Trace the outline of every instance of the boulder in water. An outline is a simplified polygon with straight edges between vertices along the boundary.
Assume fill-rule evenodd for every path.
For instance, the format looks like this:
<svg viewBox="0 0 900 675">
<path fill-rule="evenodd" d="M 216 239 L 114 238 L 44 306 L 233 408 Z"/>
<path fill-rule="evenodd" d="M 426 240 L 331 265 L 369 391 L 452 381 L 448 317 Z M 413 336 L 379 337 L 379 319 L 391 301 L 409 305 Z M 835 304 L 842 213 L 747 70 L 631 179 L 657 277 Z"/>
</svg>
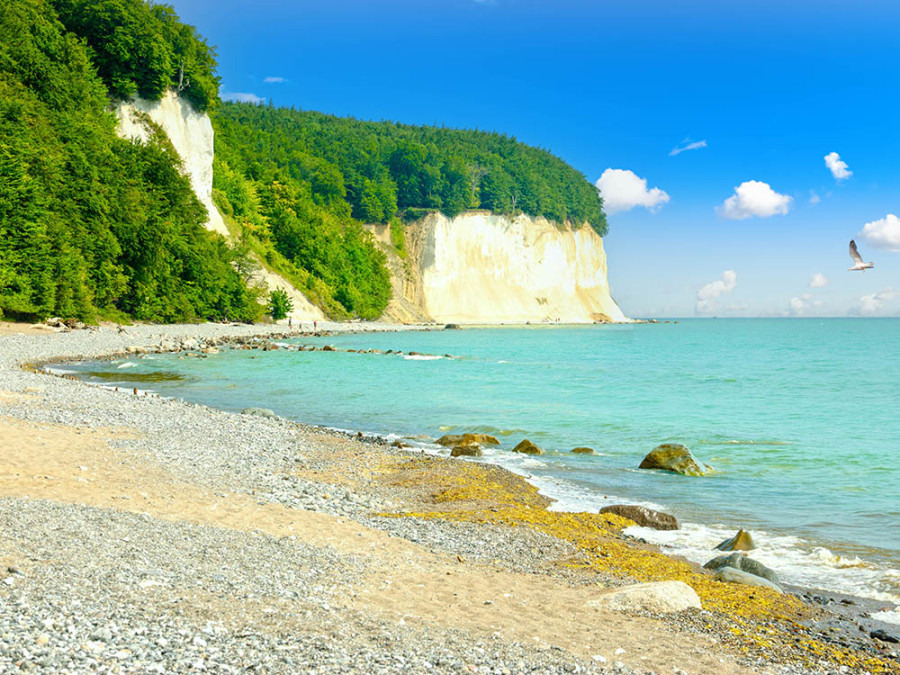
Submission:
<svg viewBox="0 0 900 675">
<path fill-rule="evenodd" d="M 571 453 L 575 454 L 588 455 L 592 455 L 596 454 L 593 448 L 587 447 L 576 447 L 571 450 Z"/>
<path fill-rule="evenodd" d="M 452 323 L 450 323 L 445 325 L 444 330 L 460 330 L 461 328 L 458 324 Z"/>
<path fill-rule="evenodd" d="M 719 569 L 715 575 L 715 579 L 721 581 L 728 583 L 733 583 L 752 586 L 757 586 L 771 589 L 781 593 L 785 592 L 780 586 L 766 579 L 744 571 L 739 570 L 728 566 Z"/>
<path fill-rule="evenodd" d="M 543 455 L 543 450 L 528 439 L 524 439 L 517 445 L 513 449 L 514 452 L 533 455 Z"/>
<path fill-rule="evenodd" d="M 459 435 L 444 435 L 435 442 L 446 447 L 452 447 L 459 444 L 468 442 L 477 443 L 483 445 L 499 445 L 500 441 L 495 437 L 487 434 L 469 433 Z"/>
<path fill-rule="evenodd" d="M 698 461 L 687 447 L 681 444 L 673 443 L 666 443 L 658 446 L 645 457 L 639 465 L 639 469 L 659 469 L 690 476 L 701 476 L 712 471 L 710 467 Z"/>
<path fill-rule="evenodd" d="M 776 572 L 767 567 L 758 561 L 754 560 L 739 552 L 726 556 L 719 556 L 711 560 L 704 564 L 704 568 L 712 570 L 718 570 L 724 567 L 730 567 L 768 580 L 776 584 L 780 584 L 780 580 Z"/>
<path fill-rule="evenodd" d="M 756 548 L 755 544 L 750 534 L 742 529 L 739 530 L 735 536 L 722 542 L 715 547 L 717 550 L 728 551 L 748 551 Z"/>
<path fill-rule="evenodd" d="M 692 608 L 702 609 L 700 598 L 691 586 L 681 581 L 661 581 L 634 585 L 615 590 L 587 603 L 587 606 L 627 612 L 644 611 L 659 613 L 677 612 Z"/>
<path fill-rule="evenodd" d="M 638 505 L 611 505 L 601 509 L 600 513 L 611 513 L 628 519 L 634 521 L 637 525 L 658 530 L 676 530 L 680 528 L 677 519 L 672 515 L 660 512 Z"/>
</svg>

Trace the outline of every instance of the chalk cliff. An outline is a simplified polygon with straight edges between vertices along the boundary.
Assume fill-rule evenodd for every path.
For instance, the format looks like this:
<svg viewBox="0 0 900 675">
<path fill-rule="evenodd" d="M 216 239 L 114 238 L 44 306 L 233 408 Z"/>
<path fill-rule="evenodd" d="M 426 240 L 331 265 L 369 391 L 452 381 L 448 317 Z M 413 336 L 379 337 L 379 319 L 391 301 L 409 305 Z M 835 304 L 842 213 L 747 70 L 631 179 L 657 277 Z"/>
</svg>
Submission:
<svg viewBox="0 0 900 675">
<path fill-rule="evenodd" d="M 121 137 L 146 143 L 152 132 L 144 120 L 144 115 L 165 132 L 182 161 L 182 170 L 189 179 L 196 195 L 208 212 L 207 228 L 228 237 L 229 233 L 223 218 L 214 203 L 212 197 L 214 146 L 214 132 L 210 118 L 204 113 L 198 112 L 186 101 L 178 97 L 174 91 L 168 91 L 158 102 L 138 98 L 119 104 L 115 110 L 118 121 L 118 132 Z M 294 307 L 291 317 L 296 321 L 324 320 L 323 312 L 311 303 L 287 281 L 262 266 L 251 281 L 269 291 L 283 287 L 292 299 Z"/>
<path fill-rule="evenodd" d="M 578 228 L 556 225 L 542 218 L 500 216 L 481 211 L 463 213 L 452 219 L 437 213 L 406 227 L 407 260 L 403 261 L 391 254 L 386 226 L 370 228 L 389 254 L 394 280 L 394 298 L 384 316 L 395 321 L 409 322 L 429 319 L 445 323 L 509 323 L 542 322 L 585 323 L 599 321 L 623 322 L 628 320 L 610 295 L 607 277 L 607 263 L 602 238 L 588 225 Z"/>
</svg>

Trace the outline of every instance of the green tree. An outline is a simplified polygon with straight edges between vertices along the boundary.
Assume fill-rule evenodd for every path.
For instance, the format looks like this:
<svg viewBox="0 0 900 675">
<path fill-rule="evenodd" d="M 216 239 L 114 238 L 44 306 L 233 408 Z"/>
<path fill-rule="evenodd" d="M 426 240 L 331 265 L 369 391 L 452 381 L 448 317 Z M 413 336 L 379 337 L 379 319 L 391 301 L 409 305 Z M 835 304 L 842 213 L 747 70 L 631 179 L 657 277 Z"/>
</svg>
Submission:
<svg viewBox="0 0 900 675">
<path fill-rule="evenodd" d="M 278 321 L 286 318 L 293 309 L 293 303 L 286 290 L 281 287 L 270 292 L 268 306 L 268 312 L 273 320 Z"/>
</svg>

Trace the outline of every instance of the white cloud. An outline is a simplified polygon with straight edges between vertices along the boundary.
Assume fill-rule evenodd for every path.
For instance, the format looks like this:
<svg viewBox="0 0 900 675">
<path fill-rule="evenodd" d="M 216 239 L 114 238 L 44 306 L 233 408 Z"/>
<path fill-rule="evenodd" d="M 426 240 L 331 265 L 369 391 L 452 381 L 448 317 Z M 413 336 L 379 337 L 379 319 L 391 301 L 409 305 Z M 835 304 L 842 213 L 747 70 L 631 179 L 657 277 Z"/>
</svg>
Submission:
<svg viewBox="0 0 900 675">
<path fill-rule="evenodd" d="M 829 281 L 822 273 L 814 273 L 810 279 L 808 286 L 811 288 L 820 288 L 824 287 L 828 285 Z"/>
<path fill-rule="evenodd" d="M 722 206 L 716 208 L 717 213 L 724 218 L 738 220 L 753 217 L 768 217 L 778 214 L 787 214 L 792 197 L 775 192 L 767 183 L 751 180 L 743 183 L 735 188 L 734 195 L 725 200 Z"/>
<path fill-rule="evenodd" d="M 890 313 L 885 311 L 885 304 L 890 301 L 900 297 L 900 291 L 894 290 L 891 286 L 875 293 L 859 297 L 859 304 L 855 312 L 863 316 L 871 316 L 881 314 Z"/>
<path fill-rule="evenodd" d="M 878 248 L 888 249 L 892 251 L 900 251 L 900 218 L 892 214 L 888 214 L 886 217 L 866 224 L 857 236 L 865 240 L 869 243 Z"/>
<path fill-rule="evenodd" d="M 264 83 L 270 83 L 268 84 L 279 83 L 283 83 L 288 82 L 286 78 L 279 76 L 269 76 L 264 78 Z"/>
<path fill-rule="evenodd" d="M 732 270 L 726 270 L 722 275 L 721 279 L 704 285 L 698 290 L 696 298 L 696 313 L 710 313 L 719 310 L 716 300 L 721 296 L 729 294 L 735 289 L 737 284 L 736 277 L 736 273 Z"/>
<path fill-rule="evenodd" d="M 687 138 L 670 151 L 669 156 L 676 156 L 681 153 L 687 151 L 699 149 L 707 147 L 707 140 L 696 141 L 692 141 L 688 138 Z"/>
<path fill-rule="evenodd" d="M 228 101 L 247 102 L 257 104 L 265 103 L 266 99 L 257 95 L 252 93 L 228 92 L 222 91 L 221 98 Z"/>
<path fill-rule="evenodd" d="M 814 308 L 820 308 L 824 306 L 823 302 L 818 300 L 814 300 L 812 294 L 808 293 L 791 298 L 789 302 L 789 309 L 787 313 L 790 316 L 802 316 L 806 314 L 807 310 Z"/>
<path fill-rule="evenodd" d="M 608 168 L 595 183 L 603 198 L 605 210 L 609 213 L 627 211 L 637 206 L 645 207 L 652 212 L 670 200 L 669 194 L 658 188 L 647 189 L 647 181 L 629 170 L 624 170 Z"/>
<path fill-rule="evenodd" d="M 853 172 L 848 169 L 848 164 L 840 159 L 840 155 L 836 152 L 831 152 L 824 157 L 826 167 L 830 170 L 833 176 L 837 180 L 843 180 L 852 176 Z"/>
<path fill-rule="evenodd" d="M 821 198 L 814 190 L 810 190 L 809 205 L 815 205 L 821 202 Z"/>
</svg>

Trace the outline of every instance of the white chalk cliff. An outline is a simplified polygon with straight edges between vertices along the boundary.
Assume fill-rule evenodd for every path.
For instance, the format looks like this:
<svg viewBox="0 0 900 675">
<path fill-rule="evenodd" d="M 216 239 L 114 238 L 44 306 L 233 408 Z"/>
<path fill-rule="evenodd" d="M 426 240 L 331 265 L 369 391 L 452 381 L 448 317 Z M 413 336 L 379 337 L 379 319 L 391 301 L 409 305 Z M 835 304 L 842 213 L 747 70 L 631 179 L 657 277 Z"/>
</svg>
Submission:
<svg viewBox="0 0 900 675">
<path fill-rule="evenodd" d="M 481 211 L 466 212 L 452 219 L 439 214 L 433 214 L 406 227 L 408 261 L 391 260 L 394 279 L 394 297 L 385 317 L 405 322 L 429 319 L 445 323 L 479 324 L 541 322 L 579 323 L 629 321 L 611 297 L 607 277 L 607 262 L 602 239 L 588 224 L 578 228 L 556 225 L 542 218 L 500 216 Z M 377 226 L 371 229 L 383 246 L 387 239 L 386 228 Z"/>
<path fill-rule="evenodd" d="M 150 138 L 152 132 L 143 119 L 144 114 L 165 132 L 182 161 L 182 172 L 189 178 L 193 191 L 209 213 L 206 228 L 228 237 L 229 232 L 221 215 L 212 199 L 214 144 L 214 132 L 211 121 L 207 114 L 199 112 L 173 91 L 168 91 L 158 102 L 136 98 L 118 105 L 115 110 L 118 120 L 118 133 L 121 137 L 144 143 Z M 269 291 L 279 288 L 285 289 L 293 301 L 294 309 L 290 316 L 296 321 L 324 320 L 323 313 L 287 281 L 262 266 L 251 281 Z"/>
</svg>

